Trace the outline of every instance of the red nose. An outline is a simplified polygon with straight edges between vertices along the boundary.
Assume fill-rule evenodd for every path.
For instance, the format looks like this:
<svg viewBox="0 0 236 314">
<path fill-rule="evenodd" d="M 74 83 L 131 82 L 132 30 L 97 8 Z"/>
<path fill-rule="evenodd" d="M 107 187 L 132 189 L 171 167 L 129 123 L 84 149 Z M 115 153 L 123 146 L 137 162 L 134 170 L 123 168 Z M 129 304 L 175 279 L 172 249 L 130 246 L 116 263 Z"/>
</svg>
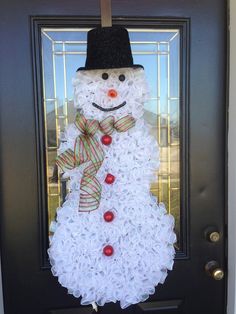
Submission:
<svg viewBox="0 0 236 314">
<path fill-rule="evenodd" d="M 108 90 L 108 96 L 112 98 L 118 97 L 117 96 L 117 91 L 115 89 L 112 89 Z"/>
</svg>

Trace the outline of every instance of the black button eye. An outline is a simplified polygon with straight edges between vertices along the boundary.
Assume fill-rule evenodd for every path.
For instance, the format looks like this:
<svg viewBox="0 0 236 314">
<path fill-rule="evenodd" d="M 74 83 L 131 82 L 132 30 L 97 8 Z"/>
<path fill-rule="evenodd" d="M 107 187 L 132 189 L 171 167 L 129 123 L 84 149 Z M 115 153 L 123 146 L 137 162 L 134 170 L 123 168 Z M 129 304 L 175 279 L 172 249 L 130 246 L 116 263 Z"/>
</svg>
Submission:
<svg viewBox="0 0 236 314">
<path fill-rule="evenodd" d="M 108 73 L 103 73 L 102 75 L 102 79 L 107 80 L 109 76 L 108 77 Z"/>
<path fill-rule="evenodd" d="M 122 74 L 120 76 L 119 74 L 119 79 L 122 83 L 125 79 L 125 75 L 123 74 Z"/>
</svg>

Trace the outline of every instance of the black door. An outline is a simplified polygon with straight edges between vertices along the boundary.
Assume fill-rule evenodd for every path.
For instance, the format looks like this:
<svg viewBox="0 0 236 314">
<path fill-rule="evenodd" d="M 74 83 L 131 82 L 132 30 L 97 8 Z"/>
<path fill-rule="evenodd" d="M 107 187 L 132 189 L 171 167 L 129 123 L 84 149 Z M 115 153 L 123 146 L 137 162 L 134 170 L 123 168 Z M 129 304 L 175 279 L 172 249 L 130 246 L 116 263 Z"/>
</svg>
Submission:
<svg viewBox="0 0 236 314">
<path fill-rule="evenodd" d="M 225 244 L 226 238 L 225 176 L 226 66 L 226 4 L 224 0 L 152 1 L 117 1 L 112 2 L 113 23 L 126 26 L 129 30 L 135 62 L 144 64 L 151 88 L 151 96 L 146 106 L 145 116 L 160 144 L 161 168 L 159 174 L 159 183 L 152 185 L 152 190 L 176 218 L 176 231 L 178 238 L 176 245 L 176 262 L 164 285 L 158 287 L 155 293 L 144 303 L 129 307 L 123 312 L 132 313 L 150 312 L 154 313 L 219 314 L 225 312 L 226 278 Z M 28 1 L 4 1 L 1 12 L 1 51 L 0 55 L 1 113 L 1 237 L 4 302 L 6 314 L 49 313 L 58 314 L 91 313 L 91 307 L 81 307 L 78 300 L 68 294 L 51 274 L 47 256 L 48 238 L 56 210 L 64 196 L 67 184 L 58 175 L 54 164 L 59 134 L 73 116 L 73 101 L 71 97 L 71 80 L 76 69 L 84 63 L 87 30 L 99 24 L 99 1 Z M 108 304 L 98 310 L 103 313 L 120 313 L 119 304 Z"/>
</svg>

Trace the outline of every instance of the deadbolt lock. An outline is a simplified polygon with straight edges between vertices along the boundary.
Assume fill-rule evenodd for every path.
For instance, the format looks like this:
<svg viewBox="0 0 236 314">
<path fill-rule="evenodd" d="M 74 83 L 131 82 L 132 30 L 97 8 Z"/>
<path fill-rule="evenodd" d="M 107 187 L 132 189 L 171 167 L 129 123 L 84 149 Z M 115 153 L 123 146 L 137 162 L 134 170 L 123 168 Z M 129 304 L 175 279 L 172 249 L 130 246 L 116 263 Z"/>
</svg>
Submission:
<svg viewBox="0 0 236 314">
<path fill-rule="evenodd" d="M 210 233 L 208 237 L 209 237 L 209 241 L 215 243 L 219 241 L 220 240 L 220 236 L 219 232 L 215 231 L 214 231 Z"/>
<path fill-rule="evenodd" d="M 213 278 L 213 279 L 219 281 L 217 280 L 222 280 L 224 277 L 224 272 L 222 268 L 220 266 L 219 268 L 219 263 L 215 261 L 212 261 L 208 262 L 205 266 L 205 270 L 207 274 Z"/>
<path fill-rule="evenodd" d="M 208 241 L 212 243 L 216 243 L 219 242 L 221 236 L 219 232 L 216 227 L 210 226 L 212 227 L 208 227 L 205 231 L 205 236 Z"/>
</svg>

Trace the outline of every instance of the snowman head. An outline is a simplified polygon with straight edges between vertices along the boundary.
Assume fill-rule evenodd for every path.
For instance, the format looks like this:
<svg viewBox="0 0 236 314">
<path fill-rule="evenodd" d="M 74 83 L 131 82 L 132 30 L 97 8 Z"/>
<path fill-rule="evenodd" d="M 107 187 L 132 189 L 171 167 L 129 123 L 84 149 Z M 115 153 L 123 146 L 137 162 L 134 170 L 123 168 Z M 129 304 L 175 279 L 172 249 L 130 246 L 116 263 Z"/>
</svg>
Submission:
<svg viewBox="0 0 236 314">
<path fill-rule="evenodd" d="M 73 81 L 74 89 L 74 103 L 76 108 L 88 119 L 95 119 L 100 121 L 111 115 L 117 119 L 129 114 L 133 116 L 136 120 L 143 116 L 144 107 L 143 106 L 148 94 L 144 69 L 140 67 L 126 67 L 124 68 L 106 69 L 86 70 L 78 71 L 76 77 Z"/>
</svg>

